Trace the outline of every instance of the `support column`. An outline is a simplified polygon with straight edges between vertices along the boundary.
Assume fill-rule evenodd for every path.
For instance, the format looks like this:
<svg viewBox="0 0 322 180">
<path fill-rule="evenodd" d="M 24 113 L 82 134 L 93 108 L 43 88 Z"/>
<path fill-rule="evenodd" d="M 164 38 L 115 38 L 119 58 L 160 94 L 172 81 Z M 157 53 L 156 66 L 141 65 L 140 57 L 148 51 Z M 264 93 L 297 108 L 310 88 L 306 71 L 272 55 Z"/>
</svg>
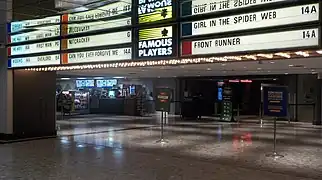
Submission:
<svg viewBox="0 0 322 180">
<path fill-rule="evenodd" d="M 6 23 L 11 21 L 12 13 L 8 10 L 12 9 L 12 0 L 5 0 L 0 2 L 0 6 L 2 9 L 0 12 L 0 69 L 0 84 L 1 82 L 0 89 L 0 142 L 8 138 L 13 132 L 13 80 L 12 71 L 7 69 L 7 49 L 4 47 L 7 43 L 7 28 Z"/>
<path fill-rule="evenodd" d="M 315 112 L 315 117 L 313 123 L 313 125 L 321 125 L 322 119 L 322 101 L 321 103 L 322 99 L 322 81 L 321 76 L 322 74 L 318 74 L 318 78 L 316 82 L 316 95 Z"/>
</svg>

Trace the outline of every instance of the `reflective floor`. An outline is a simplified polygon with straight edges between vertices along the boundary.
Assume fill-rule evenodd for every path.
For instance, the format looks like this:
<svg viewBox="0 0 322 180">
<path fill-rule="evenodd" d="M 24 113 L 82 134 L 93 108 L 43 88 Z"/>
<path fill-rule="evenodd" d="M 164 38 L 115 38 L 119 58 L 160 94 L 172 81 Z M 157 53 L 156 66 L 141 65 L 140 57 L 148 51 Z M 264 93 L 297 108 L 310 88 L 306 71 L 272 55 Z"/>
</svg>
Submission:
<svg viewBox="0 0 322 180">
<path fill-rule="evenodd" d="M 44 180 L 48 179 L 121 180 L 213 180 L 270 180 L 291 180 L 322 179 L 322 128 L 313 126 L 309 124 L 296 124 L 278 123 L 277 130 L 277 152 L 285 156 L 283 158 L 275 159 L 265 156 L 273 152 L 273 125 L 269 122 L 265 122 L 261 125 L 250 121 L 245 123 L 193 122 L 184 122 L 173 119 L 164 127 L 164 138 L 170 143 L 164 144 L 156 143 L 160 138 L 160 129 L 155 119 L 151 118 L 123 122 L 118 124 L 117 122 L 110 123 L 106 121 L 115 121 L 115 117 L 110 120 L 103 120 L 103 124 L 91 126 L 92 130 L 86 131 L 84 127 L 79 135 L 61 134 L 60 138 L 0 145 L 0 179 L 29 179 Z M 79 121 L 69 122 L 67 130 L 71 131 L 73 127 L 78 128 Z"/>
</svg>

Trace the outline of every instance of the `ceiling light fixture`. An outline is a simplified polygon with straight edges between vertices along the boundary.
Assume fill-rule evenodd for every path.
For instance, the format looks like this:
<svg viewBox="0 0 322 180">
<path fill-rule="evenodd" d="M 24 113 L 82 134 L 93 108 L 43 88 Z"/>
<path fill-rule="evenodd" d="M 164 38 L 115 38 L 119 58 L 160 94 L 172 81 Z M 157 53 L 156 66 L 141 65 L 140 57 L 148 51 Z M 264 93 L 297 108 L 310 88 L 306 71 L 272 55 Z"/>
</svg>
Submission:
<svg viewBox="0 0 322 180">
<path fill-rule="evenodd" d="M 286 58 L 291 58 L 291 55 L 289 53 L 285 53 L 281 52 L 279 53 L 275 53 L 275 55 L 280 56 Z"/>
<path fill-rule="evenodd" d="M 305 57 L 309 57 L 311 55 L 307 52 L 302 51 L 298 51 L 296 52 L 295 53 L 295 54 L 301 56 Z"/>
<path fill-rule="evenodd" d="M 257 54 L 257 56 L 269 59 L 271 59 L 275 56 L 272 54 Z"/>
<path fill-rule="evenodd" d="M 317 54 L 322 54 L 322 50 L 319 50 L 315 52 L 319 53 Z"/>
</svg>

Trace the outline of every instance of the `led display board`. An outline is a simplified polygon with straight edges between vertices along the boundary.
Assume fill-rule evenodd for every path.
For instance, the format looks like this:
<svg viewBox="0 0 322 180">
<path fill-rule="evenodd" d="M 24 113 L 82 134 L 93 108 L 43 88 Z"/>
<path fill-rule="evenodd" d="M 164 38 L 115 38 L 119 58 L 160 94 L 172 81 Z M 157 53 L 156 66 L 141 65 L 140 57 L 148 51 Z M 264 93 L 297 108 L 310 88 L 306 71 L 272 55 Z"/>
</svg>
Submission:
<svg viewBox="0 0 322 180">
<path fill-rule="evenodd" d="M 232 31 L 245 30 L 259 28 L 269 27 L 302 23 L 317 21 L 319 20 L 319 3 L 315 3 L 315 4 L 295 6 L 270 10 L 231 16 L 227 16 L 219 18 L 215 18 L 198 21 L 195 21 L 182 24 L 182 31 L 181 33 L 182 37 L 189 36 L 202 35 L 228 32 Z"/>
<path fill-rule="evenodd" d="M 173 56 L 174 52 L 173 37 L 173 28 L 172 26 L 168 26 L 166 27 L 160 27 L 156 28 L 144 29 L 139 30 L 138 55 L 137 53 L 137 58 L 152 57 L 162 57 Z"/>
<path fill-rule="evenodd" d="M 21 21 L 13 22 L 9 23 L 8 33 L 13 33 L 17 32 L 30 28 L 34 26 L 40 26 L 53 24 L 57 24 L 61 22 L 61 16 L 56 16 L 48 17 L 40 19 L 36 19 Z"/>
<path fill-rule="evenodd" d="M 96 87 L 101 88 L 111 88 L 117 85 L 117 79 L 110 79 L 108 80 L 96 80 Z"/>
<path fill-rule="evenodd" d="M 9 35 L 9 44 L 12 43 L 20 43 L 29 41 L 38 40 L 49 38 L 56 37 L 60 36 L 60 25 L 51 25 L 53 26 L 36 27 L 34 31 L 18 34 L 13 35 Z"/>
<path fill-rule="evenodd" d="M 57 55 L 49 55 L 41 56 L 29 57 L 17 58 L 9 59 L 8 62 L 8 66 L 9 68 L 28 67 L 36 66 L 53 65 L 59 65 L 60 63 L 60 54 L 55 54 Z"/>
<path fill-rule="evenodd" d="M 88 88 L 95 87 L 95 81 L 93 80 L 76 80 L 76 87 L 79 88 Z"/>
<path fill-rule="evenodd" d="M 148 23 L 155 22 L 163 20 L 170 19 L 173 17 L 173 4 L 172 0 L 138 0 L 138 15 L 139 21 L 138 19 L 139 24 L 144 23 Z"/>
<path fill-rule="evenodd" d="M 249 7 L 261 5 L 277 3 L 278 2 L 285 2 L 290 0 L 185 0 L 181 5 L 181 16 L 188 16 L 205 14 L 231 10 Z"/>
<path fill-rule="evenodd" d="M 67 53 L 63 54 L 62 61 L 63 64 L 84 63 L 97 62 L 111 61 L 124 60 L 131 60 L 132 56 L 132 52 L 131 48 L 118 48 L 116 49 L 110 49 L 100 50 L 90 51 L 71 53 Z"/>
<path fill-rule="evenodd" d="M 255 35 L 237 36 L 232 37 L 211 39 L 201 40 L 187 40 L 182 42 L 181 53 L 183 56 L 196 55 L 219 54 L 222 53 L 231 53 L 238 52 L 264 50 L 283 49 L 301 47 L 308 47 L 319 46 L 320 30 L 317 28 L 310 28 L 312 29 L 295 30 L 279 32 L 259 34 Z"/>
<path fill-rule="evenodd" d="M 25 45 L 21 45 L 8 47 L 8 56 L 20 55 L 24 55 L 36 53 L 41 53 L 55 51 L 59 51 L 60 49 L 60 40 L 55 40 L 57 41 L 50 41 L 46 42 L 36 43 Z"/>
<path fill-rule="evenodd" d="M 68 35 L 75 34 L 84 33 L 101 30 L 105 29 L 109 29 L 121 27 L 129 26 L 132 24 L 131 21 L 131 17 L 127 17 L 129 18 L 124 18 L 112 20 L 103 21 L 99 21 L 84 23 L 83 23 L 63 24 L 63 28 L 62 35 Z"/>
<path fill-rule="evenodd" d="M 62 18 L 64 23 L 65 22 L 69 22 L 67 23 L 74 22 L 84 21 L 95 20 L 104 19 L 106 18 L 113 17 L 124 14 L 132 11 L 132 0 L 117 0 L 113 2 L 109 4 L 93 9 L 87 11 L 72 13 L 68 14 L 64 14 Z"/>
<path fill-rule="evenodd" d="M 73 49 L 82 48 L 95 47 L 102 46 L 115 45 L 129 43 L 132 41 L 131 30 L 127 30 L 129 31 L 123 31 L 111 33 L 97 35 L 87 36 L 77 38 L 63 39 L 62 42 L 62 50 Z"/>
</svg>

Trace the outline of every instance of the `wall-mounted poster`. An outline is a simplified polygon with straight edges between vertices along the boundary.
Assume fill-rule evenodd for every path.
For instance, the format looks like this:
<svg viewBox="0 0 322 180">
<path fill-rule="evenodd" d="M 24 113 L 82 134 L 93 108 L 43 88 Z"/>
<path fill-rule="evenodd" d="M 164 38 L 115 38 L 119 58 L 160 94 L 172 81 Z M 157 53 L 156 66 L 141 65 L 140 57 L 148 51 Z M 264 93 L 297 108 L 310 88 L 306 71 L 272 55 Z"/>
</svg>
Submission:
<svg viewBox="0 0 322 180">
<path fill-rule="evenodd" d="M 139 32 L 139 37 L 138 48 L 137 57 L 139 58 L 160 57 L 166 57 L 173 56 L 174 54 L 173 32 L 173 26 L 165 26 L 167 27 L 162 27 L 146 29 L 140 29 Z"/>
<path fill-rule="evenodd" d="M 150 23 L 164 20 L 171 19 L 173 16 L 173 4 L 172 0 L 138 0 L 138 19 L 139 24 L 146 23 Z"/>
</svg>

